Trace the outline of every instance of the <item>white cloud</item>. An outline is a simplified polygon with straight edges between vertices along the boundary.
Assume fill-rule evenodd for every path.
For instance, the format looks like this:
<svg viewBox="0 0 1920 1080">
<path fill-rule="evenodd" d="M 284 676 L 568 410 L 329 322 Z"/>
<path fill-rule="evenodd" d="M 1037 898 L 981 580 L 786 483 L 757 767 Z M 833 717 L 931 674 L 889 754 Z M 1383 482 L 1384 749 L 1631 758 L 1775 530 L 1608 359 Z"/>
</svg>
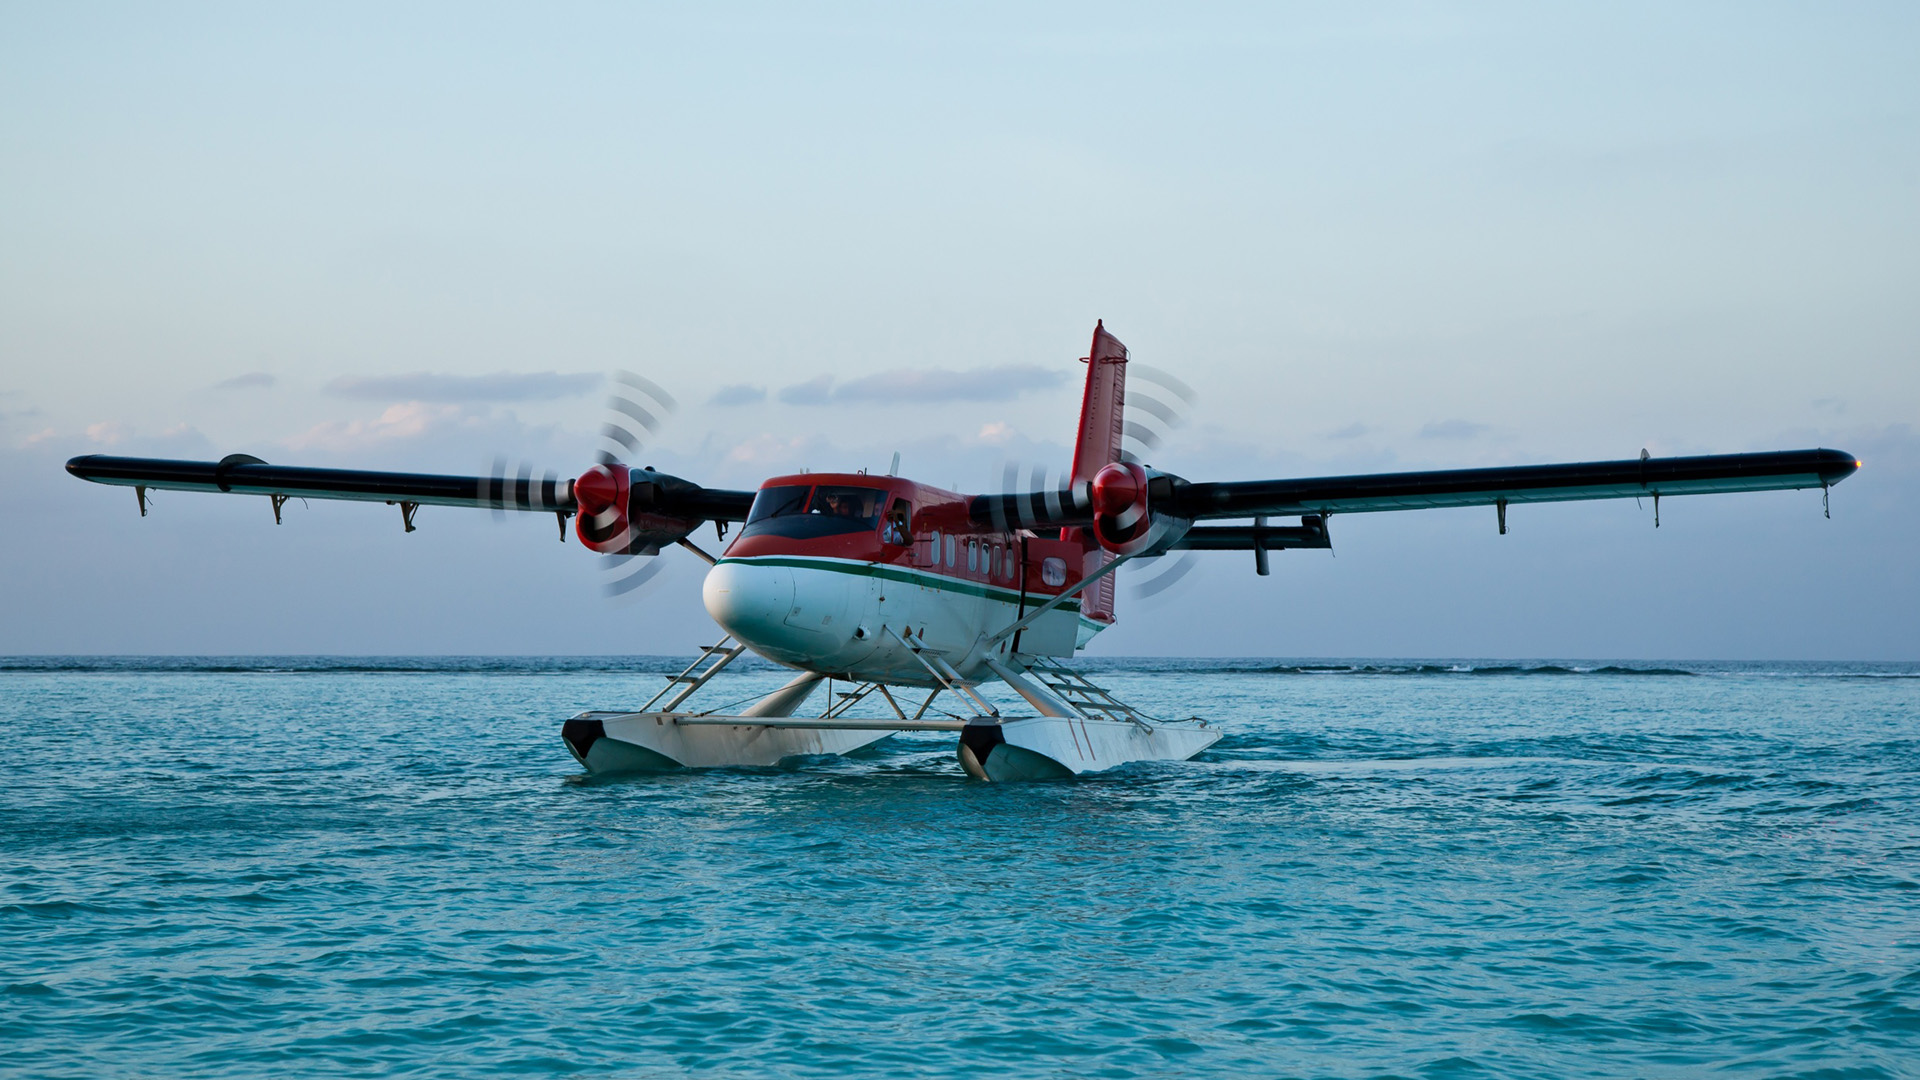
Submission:
<svg viewBox="0 0 1920 1080">
<path fill-rule="evenodd" d="M 122 441 L 131 434 L 131 429 L 118 422 L 100 422 L 88 426 L 85 430 L 87 437 L 99 445 L 112 446 Z"/>
<path fill-rule="evenodd" d="M 390 406 L 373 420 L 331 421 L 314 426 L 305 432 L 285 440 L 284 445 L 295 451 L 316 448 L 339 451 L 395 440 L 415 438 L 460 420 L 465 416 L 464 410 L 456 405 L 430 404 L 416 401 Z"/>
<path fill-rule="evenodd" d="M 601 385 L 605 378 L 597 373 L 562 374 L 555 372 L 529 373 L 502 372 L 489 375 L 455 375 L 420 373 L 393 376 L 343 377 L 332 380 L 325 389 L 331 395 L 357 400 L 451 403 L 456 402 L 523 402 L 552 400 L 583 395 Z"/>
<path fill-rule="evenodd" d="M 962 371 L 943 369 L 895 369 L 839 383 L 829 374 L 784 388 L 777 396 L 786 404 L 811 405 L 845 402 L 924 403 L 1010 401 L 1030 391 L 1055 387 L 1066 379 L 1065 371 L 1036 365 L 1008 365 Z"/>
</svg>

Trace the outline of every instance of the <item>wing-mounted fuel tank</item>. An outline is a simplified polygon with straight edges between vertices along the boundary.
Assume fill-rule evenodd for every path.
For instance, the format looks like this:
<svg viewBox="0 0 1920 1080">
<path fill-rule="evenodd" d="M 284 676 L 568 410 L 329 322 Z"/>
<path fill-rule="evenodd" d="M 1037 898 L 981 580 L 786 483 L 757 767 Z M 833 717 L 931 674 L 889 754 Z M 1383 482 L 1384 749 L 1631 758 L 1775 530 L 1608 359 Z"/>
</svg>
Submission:
<svg viewBox="0 0 1920 1080">
<path fill-rule="evenodd" d="M 727 509 L 708 505 L 715 494 L 692 482 L 648 468 L 636 469 L 616 463 L 592 466 L 573 483 L 573 493 L 580 510 L 575 529 L 583 546 L 604 554 L 657 555 L 662 547 L 683 539 L 710 517 L 731 518 Z"/>
</svg>

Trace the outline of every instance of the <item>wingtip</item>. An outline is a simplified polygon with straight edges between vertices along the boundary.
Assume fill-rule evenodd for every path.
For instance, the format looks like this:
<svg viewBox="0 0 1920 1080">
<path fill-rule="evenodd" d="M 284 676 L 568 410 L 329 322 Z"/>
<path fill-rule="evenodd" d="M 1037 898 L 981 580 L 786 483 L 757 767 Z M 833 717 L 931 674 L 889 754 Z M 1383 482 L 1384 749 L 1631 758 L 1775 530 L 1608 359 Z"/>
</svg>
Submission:
<svg viewBox="0 0 1920 1080">
<path fill-rule="evenodd" d="M 1850 476 L 1863 466 L 1863 461 L 1851 453 L 1843 451 L 1823 448 L 1819 452 L 1824 461 L 1821 473 L 1823 482 L 1830 485 L 1838 482 Z"/>
</svg>

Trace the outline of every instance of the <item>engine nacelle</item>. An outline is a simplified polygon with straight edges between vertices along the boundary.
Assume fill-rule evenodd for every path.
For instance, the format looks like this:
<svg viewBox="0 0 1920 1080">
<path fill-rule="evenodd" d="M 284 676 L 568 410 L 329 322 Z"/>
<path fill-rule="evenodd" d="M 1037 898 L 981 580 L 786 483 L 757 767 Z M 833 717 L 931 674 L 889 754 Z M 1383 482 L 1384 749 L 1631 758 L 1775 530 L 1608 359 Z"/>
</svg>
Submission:
<svg viewBox="0 0 1920 1080">
<path fill-rule="evenodd" d="M 599 553 L 629 555 L 657 555 L 662 546 L 685 538 L 700 524 L 700 520 L 659 513 L 653 509 L 673 493 L 676 485 L 698 491 L 696 484 L 648 469 L 634 470 L 617 463 L 592 466 L 572 484 L 577 508 L 576 533 L 583 546 Z"/>
</svg>

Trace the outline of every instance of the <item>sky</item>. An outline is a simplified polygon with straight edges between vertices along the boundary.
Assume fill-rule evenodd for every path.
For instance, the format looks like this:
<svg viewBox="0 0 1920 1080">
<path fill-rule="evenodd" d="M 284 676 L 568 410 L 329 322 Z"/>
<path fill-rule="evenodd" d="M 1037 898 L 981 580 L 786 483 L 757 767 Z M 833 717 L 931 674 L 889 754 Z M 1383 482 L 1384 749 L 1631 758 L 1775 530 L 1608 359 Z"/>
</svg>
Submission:
<svg viewBox="0 0 1920 1080">
<path fill-rule="evenodd" d="M 545 519 L 426 507 L 409 536 L 391 506 L 292 502 L 277 528 L 265 500 L 160 492 L 142 520 L 131 492 L 80 483 L 60 470 L 68 456 L 98 452 L 208 459 L 243 451 L 277 463 L 485 474 L 497 456 L 572 476 L 591 461 L 609 371 L 641 372 L 680 404 L 644 462 L 722 488 L 802 469 L 885 469 L 970 491 L 997 489 L 1004 463 L 1066 465 L 1086 344 L 1095 320 L 1196 392 L 1194 406 L 1151 463 L 1192 479 L 1238 479 L 1831 446 L 1867 463 L 1833 493 L 1830 521 L 1817 491 L 1667 500 L 1656 531 L 1650 507 L 1613 503 L 1517 507 L 1500 537 L 1491 510 L 1355 515 L 1333 521 L 1334 552 L 1286 552 L 1258 579 L 1247 556 L 1211 553 L 1154 596 L 1123 580 L 1119 622 L 1095 647 L 1104 654 L 1920 660 L 1920 64 L 1920 8 L 1903 4 L 951 5 L 129 5 L 0 3 L 0 653 L 682 653 L 718 635 L 699 605 L 700 564 L 682 551 L 647 589 L 616 603 L 599 594 L 605 571 Z"/>
</svg>

